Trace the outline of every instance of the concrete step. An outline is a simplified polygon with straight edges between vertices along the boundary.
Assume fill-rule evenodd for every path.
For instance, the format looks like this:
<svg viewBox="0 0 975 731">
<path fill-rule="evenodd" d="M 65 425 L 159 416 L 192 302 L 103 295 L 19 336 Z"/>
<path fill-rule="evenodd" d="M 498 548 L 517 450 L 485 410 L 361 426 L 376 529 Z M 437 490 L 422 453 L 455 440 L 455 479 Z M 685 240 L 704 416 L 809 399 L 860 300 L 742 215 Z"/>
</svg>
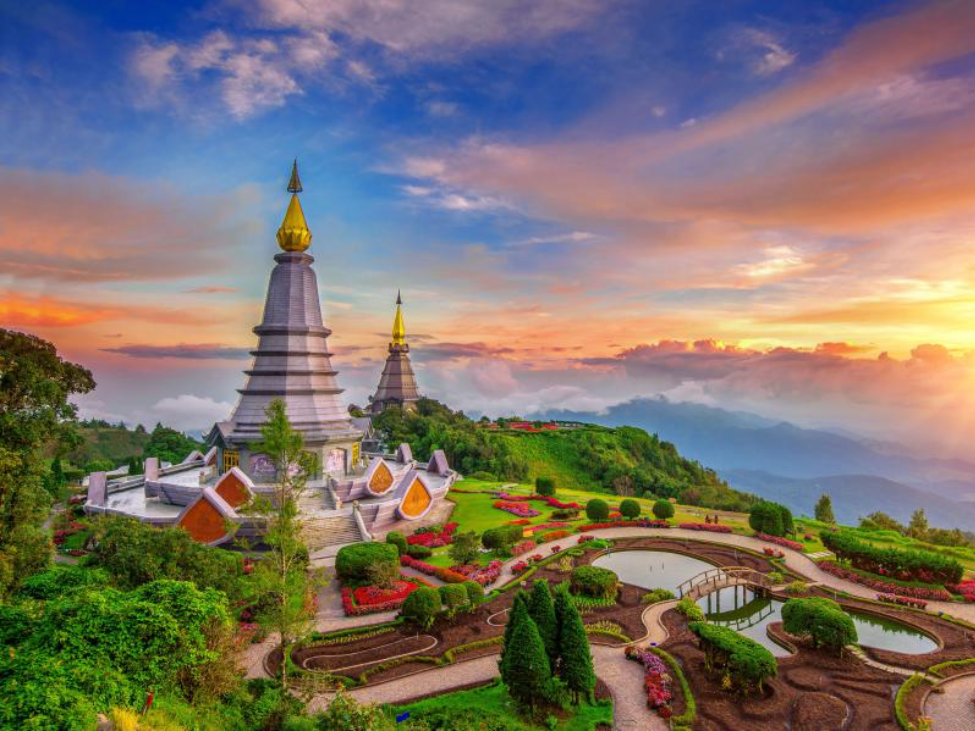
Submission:
<svg viewBox="0 0 975 731">
<path fill-rule="evenodd" d="M 350 515 L 308 519 L 304 522 L 302 531 L 304 540 L 313 551 L 325 547 L 358 542 L 363 539 L 354 517 Z"/>
</svg>

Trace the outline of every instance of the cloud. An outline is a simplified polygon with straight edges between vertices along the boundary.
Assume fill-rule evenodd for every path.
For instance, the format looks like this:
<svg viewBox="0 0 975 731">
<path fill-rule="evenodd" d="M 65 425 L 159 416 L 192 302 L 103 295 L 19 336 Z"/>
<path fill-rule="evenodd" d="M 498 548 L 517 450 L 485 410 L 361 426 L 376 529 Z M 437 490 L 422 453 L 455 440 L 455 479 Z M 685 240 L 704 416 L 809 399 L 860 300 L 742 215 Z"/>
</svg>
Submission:
<svg viewBox="0 0 975 731">
<path fill-rule="evenodd" d="M 461 343 L 451 342 L 442 342 L 438 343 L 428 343 L 413 353 L 413 358 L 421 362 L 444 361 L 451 361 L 463 359 L 478 358 L 489 356 L 503 356 L 515 352 L 512 348 L 508 347 L 491 345 L 481 342 Z"/>
<path fill-rule="evenodd" d="M 9 327 L 40 328 L 56 328 L 75 327 L 100 321 L 119 317 L 121 313 L 117 309 L 91 306 L 69 302 L 49 297 L 26 297 L 16 293 L 0 294 L 0 322 Z"/>
<path fill-rule="evenodd" d="M 254 194 L 245 188 L 226 195 L 188 197 L 164 185 L 97 173 L 68 174 L 0 167 L 0 270 L 21 280 L 72 282 L 140 281 L 176 279 L 219 269 L 223 252 L 239 245 L 254 227 L 255 221 L 240 217 Z"/>
<path fill-rule="evenodd" d="M 208 397 L 202 397 L 192 394 L 182 394 L 175 397 L 163 398 L 153 405 L 151 409 L 153 413 L 158 415 L 165 424 L 179 430 L 187 430 L 205 428 L 216 422 L 224 420 L 230 416 L 234 405 L 228 402 L 220 402 Z"/>
<path fill-rule="evenodd" d="M 770 32 L 754 28 L 744 28 L 734 35 L 733 45 L 748 51 L 750 67 L 755 74 L 761 76 L 769 76 L 777 73 L 793 64 L 796 59 L 796 54 L 786 49 L 779 40 Z"/>
<path fill-rule="evenodd" d="M 237 287 L 215 286 L 201 286 L 203 287 L 198 287 L 187 290 L 184 292 L 191 294 L 209 294 L 232 293 L 236 293 L 240 291 Z"/>
<path fill-rule="evenodd" d="M 585 244 L 598 240 L 600 237 L 596 234 L 585 231 L 574 231 L 569 233 L 559 234 L 554 234 L 547 236 L 538 236 L 511 242 L 507 245 L 512 247 L 527 246 L 533 246 L 543 244 Z"/>
<path fill-rule="evenodd" d="M 251 358 L 250 349 L 233 347 L 216 344 L 192 344 L 158 345 L 128 344 L 113 348 L 102 348 L 102 352 L 114 353 L 142 359 L 163 359 L 167 358 L 193 360 L 238 360 Z"/>
</svg>

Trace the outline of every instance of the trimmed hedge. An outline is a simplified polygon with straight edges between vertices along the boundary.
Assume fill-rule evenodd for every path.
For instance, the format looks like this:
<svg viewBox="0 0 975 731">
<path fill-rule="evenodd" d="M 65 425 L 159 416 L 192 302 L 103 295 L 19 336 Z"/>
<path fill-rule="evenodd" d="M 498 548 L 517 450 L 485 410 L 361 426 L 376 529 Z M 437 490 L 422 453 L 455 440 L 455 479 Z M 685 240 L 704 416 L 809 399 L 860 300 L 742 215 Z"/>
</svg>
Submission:
<svg viewBox="0 0 975 731">
<path fill-rule="evenodd" d="M 545 496 L 550 496 L 554 495 L 556 491 L 556 487 L 554 479 L 550 477 L 537 477 L 535 481 L 535 490 L 537 494 Z"/>
<path fill-rule="evenodd" d="M 826 532 L 821 533 L 821 539 L 825 547 L 841 558 L 850 560 L 854 567 L 869 572 L 902 580 L 920 581 L 928 583 L 955 584 L 962 578 L 963 567 L 957 560 L 937 553 L 910 549 L 879 548 L 861 540 L 848 531 Z"/>
<path fill-rule="evenodd" d="M 442 605 L 440 592 L 434 588 L 421 586 L 407 597 L 402 606 L 401 616 L 408 621 L 427 629 L 431 626 L 440 612 Z"/>
<path fill-rule="evenodd" d="M 660 499 L 655 502 L 652 508 L 652 512 L 657 519 L 665 520 L 674 516 L 675 512 L 674 506 L 667 499 Z"/>
<path fill-rule="evenodd" d="M 588 501 L 585 508 L 587 517 L 593 521 L 605 521 L 609 516 L 609 505 L 605 500 L 598 498 L 593 498 Z"/>
<path fill-rule="evenodd" d="M 764 681 L 777 675 L 777 663 L 771 652 L 760 644 L 726 627 L 702 622 L 694 622 L 689 625 L 691 631 L 699 638 L 701 647 L 705 654 L 705 666 L 709 672 L 721 673 L 723 682 L 744 692 L 754 689 L 761 691 Z"/>
<path fill-rule="evenodd" d="M 925 676 L 920 673 L 915 673 L 904 682 L 898 690 L 895 697 L 895 716 L 898 723 L 904 731 L 917 731 L 917 727 L 908 720 L 904 706 L 908 697 L 922 682 L 926 682 Z"/>
<path fill-rule="evenodd" d="M 523 530 L 522 526 L 514 525 L 504 525 L 486 530 L 481 537 L 482 544 L 486 549 L 507 551 L 515 543 L 523 538 Z"/>
<path fill-rule="evenodd" d="M 782 608 L 783 627 L 785 631 L 793 635 L 810 637 L 815 647 L 824 646 L 840 652 L 844 646 L 856 643 L 858 639 L 855 625 L 852 618 L 834 600 L 823 597 L 789 599 Z"/>
<path fill-rule="evenodd" d="M 573 593 L 593 597 L 607 599 L 615 599 L 619 584 L 619 580 L 616 573 L 608 569 L 586 565 L 574 568 L 570 576 L 570 588 Z"/>
<path fill-rule="evenodd" d="M 335 567 L 337 575 L 342 579 L 348 581 L 369 580 L 368 569 L 375 564 L 388 563 L 397 571 L 399 564 L 399 553 L 397 546 L 389 543 L 369 542 L 364 542 L 341 547 L 337 555 Z"/>
<path fill-rule="evenodd" d="M 641 506 L 637 501 L 631 498 L 628 498 L 621 501 L 619 508 L 621 515 L 625 518 L 632 519 L 638 517 L 641 512 Z"/>
</svg>

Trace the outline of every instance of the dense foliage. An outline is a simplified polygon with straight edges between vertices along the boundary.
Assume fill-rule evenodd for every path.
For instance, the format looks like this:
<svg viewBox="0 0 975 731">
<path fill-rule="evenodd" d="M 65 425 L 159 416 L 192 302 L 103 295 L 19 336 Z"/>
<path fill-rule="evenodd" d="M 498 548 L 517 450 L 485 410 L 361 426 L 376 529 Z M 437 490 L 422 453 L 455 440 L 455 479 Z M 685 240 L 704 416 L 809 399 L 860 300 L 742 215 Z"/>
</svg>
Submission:
<svg viewBox="0 0 975 731">
<path fill-rule="evenodd" d="M 573 593 L 598 598 L 611 599 L 615 598 L 619 584 L 618 575 L 609 569 L 588 565 L 584 565 L 573 568 L 570 577 L 570 588 Z"/>
<path fill-rule="evenodd" d="M 559 651 L 559 626 L 551 593 L 547 580 L 537 580 L 534 584 L 528 602 L 529 614 L 535 622 L 544 645 L 551 667 L 555 668 L 557 664 Z"/>
<path fill-rule="evenodd" d="M 924 551 L 876 547 L 859 539 L 852 532 L 840 530 L 835 532 L 825 531 L 820 535 L 824 546 L 841 558 L 849 560 L 858 569 L 905 581 L 919 581 L 931 583 L 954 584 L 960 580 L 963 572 L 963 567 L 957 560 L 937 553 Z"/>
<path fill-rule="evenodd" d="M 175 464 L 180 462 L 194 450 L 203 447 L 202 443 L 188 437 L 182 433 L 157 423 L 154 428 L 143 451 L 143 457 L 156 457 L 163 461 Z"/>
<path fill-rule="evenodd" d="M 370 581 L 372 567 L 378 564 L 385 564 L 395 568 L 399 566 L 399 554 L 397 546 L 389 543 L 369 542 L 345 545 L 337 553 L 335 566 L 337 575 L 344 581 L 355 582 Z"/>
<path fill-rule="evenodd" d="M 535 490 L 538 495 L 553 496 L 556 491 L 556 486 L 554 478 L 540 476 L 535 478 Z"/>
<path fill-rule="evenodd" d="M 436 588 L 421 586 L 407 597 L 403 604 L 401 614 L 409 621 L 425 629 L 431 626 L 442 608 L 441 596 Z"/>
<path fill-rule="evenodd" d="M 778 503 L 763 501 L 756 504 L 750 509 L 749 520 L 750 527 L 757 532 L 779 537 L 794 533 L 794 526 L 791 511 L 786 507 Z"/>
<path fill-rule="evenodd" d="M 585 508 L 587 517 L 593 521 L 605 521 L 609 516 L 609 505 L 605 500 L 598 498 L 593 498 L 588 501 Z"/>
<path fill-rule="evenodd" d="M 114 516 L 105 516 L 95 521 L 95 545 L 87 559 L 87 565 L 104 569 L 121 589 L 131 589 L 158 579 L 175 579 L 191 581 L 200 589 L 214 588 L 224 592 L 232 601 L 240 598 L 240 582 L 244 569 L 243 559 L 240 554 L 204 545 L 194 541 L 186 531 L 180 528 L 157 528 L 132 519 Z"/>
<path fill-rule="evenodd" d="M 723 687 L 747 692 L 762 689 L 764 681 L 777 675 L 777 663 L 770 651 L 757 642 L 746 637 L 729 628 L 704 622 L 692 622 L 689 627 L 699 638 L 701 648 L 705 655 L 705 667 L 708 672 L 720 675 Z"/>
<path fill-rule="evenodd" d="M 663 498 L 655 502 L 652 508 L 652 511 L 655 517 L 662 520 L 668 519 L 674 516 L 675 512 L 673 504 Z"/>
<path fill-rule="evenodd" d="M 852 618 L 833 600 L 823 597 L 789 599 L 782 608 L 783 627 L 785 631 L 796 636 L 810 638 L 814 647 L 823 646 L 835 651 L 841 651 L 844 646 L 857 643 L 857 632 Z"/>
<path fill-rule="evenodd" d="M 629 498 L 621 500 L 619 507 L 619 511 L 624 518 L 631 519 L 638 517 L 641 512 L 641 506 L 636 500 Z"/>
<path fill-rule="evenodd" d="M 502 552 L 506 552 L 510 551 L 511 547 L 521 539 L 523 535 L 523 530 L 521 526 L 515 525 L 504 525 L 486 530 L 481 536 L 481 540 L 484 547 L 490 550 L 497 550 Z"/>
<path fill-rule="evenodd" d="M 408 442 L 418 460 L 428 459 L 434 449 L 443 448 L 453 468 L 465 474 L 485 473 L 502 480 L 551 479 L 563 487 L 607 491 L 624 497 L 637 495 L 679 498 L 683 503 L 727 510 L 747 510 L 756 498 L 731 489 L 711 470 L 681 456 L 673 445 L 638 428 L 628 427 L 609 428 L 590 425 L 574 429 L 539 432 L 488 429 L 432 399 L 420 399 L 416 411 L 388 410 L 375 418 L 373 423 L 380 437 L 389 445 Z"/>
</svg>

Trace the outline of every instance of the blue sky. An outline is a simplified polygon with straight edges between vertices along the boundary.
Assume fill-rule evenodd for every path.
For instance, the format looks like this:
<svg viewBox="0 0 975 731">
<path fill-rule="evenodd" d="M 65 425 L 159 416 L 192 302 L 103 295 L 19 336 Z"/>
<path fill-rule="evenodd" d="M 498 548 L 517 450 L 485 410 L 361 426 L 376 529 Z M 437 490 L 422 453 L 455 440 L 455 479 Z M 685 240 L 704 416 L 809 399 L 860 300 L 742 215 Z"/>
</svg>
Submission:
<svg viewBox="0 0 975 731">
<path fill-rule="evenodd" d="M 914 424 L 943 419 L 945 375 L 967 389 L 971 381 L 973 181 L 970 116 L 975 112 L 975 10 L 966 2 L 717 2 L 390 0 L 24 3 L 0 2 L 0 313 L 8 323 L 48 337 L 94 369 L 101 385 L 86 409 L 131 420 L 165 417 L 184 425 L 216 418 L 233 402 L 242 364 L 226 354 L 250 346 L 270 263 L 291 158 L 299 157 L 324 306 L 349 398 L 361 403 L 377 379 L 396 289 L 404 289 L 422 385 L 430 393 L 467 409 L 599 408 L 631 396 L 657 393 L 758 411 L 811 424 L 835 424 L 883 433 L 892 392 L 918 391 Z M 848 393 L 864 381 L 883 383 L 866 411 L 849 409 Z M 759 385 L 741 377 L 758 362 L 770 371 Z M 819 384 L 797 393 L 795 379 Z"/>
</svg>

